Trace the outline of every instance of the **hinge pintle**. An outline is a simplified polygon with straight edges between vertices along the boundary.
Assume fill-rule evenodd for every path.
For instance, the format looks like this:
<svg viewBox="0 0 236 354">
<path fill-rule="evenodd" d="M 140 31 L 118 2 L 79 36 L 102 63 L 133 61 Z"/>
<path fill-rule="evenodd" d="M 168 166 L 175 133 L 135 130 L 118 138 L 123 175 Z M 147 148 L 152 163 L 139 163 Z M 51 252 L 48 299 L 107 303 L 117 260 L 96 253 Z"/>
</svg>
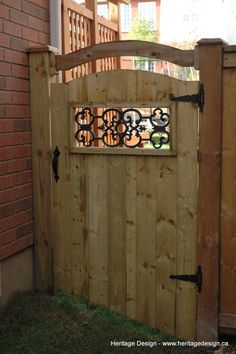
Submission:
<svg viewBox="0 0 236 354">
<path fill-rule="evenodd" d="M 179 280 L 192 282 L 196 284 L 199 293 L 200 291 L 201 293 L 203 277 L 201 266 L 198 266 L 197 271 L 195 274 L 187 275 L 189 274 L 177 275 L 173 275 L 173 274 L 169 276 L 171 278 L 169 279 L 174 279 Z"/>
</svg>

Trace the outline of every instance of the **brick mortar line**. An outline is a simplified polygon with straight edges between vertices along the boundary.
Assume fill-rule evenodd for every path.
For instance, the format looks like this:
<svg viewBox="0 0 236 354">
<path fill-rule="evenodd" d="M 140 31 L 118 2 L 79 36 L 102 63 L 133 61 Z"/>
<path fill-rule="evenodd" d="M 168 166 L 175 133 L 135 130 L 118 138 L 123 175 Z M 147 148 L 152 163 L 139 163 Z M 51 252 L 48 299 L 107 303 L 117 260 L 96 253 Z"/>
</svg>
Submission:
<svg viewBox="0 0 236 354">
<path fill-rule="evenodd" d="M 8 4 L 3 4 L 4 6 L 9 8 L 12 9 L 16 10 L 25 14 L 26 13 L 22 10 L 22 6 L 21 5 L 21 9 L 19 9 Z M 27 1 L 34 5 L 41 8 L 42 9 L 49 11 L 49 7 L 44 7 L 36 4 L 30 1 Z M 36 16 L 30 15 L 34 17 Z M 28 15 L 27 12 L 26 14 Z"/>
<path fill-rule="evenodd" d="M 36 29 L 32 27 L 27 26 L 22 24 L 20 24 L 14 21 L 10 20 L 4 19 L 5 22 L 13 23 L 20 26 L 20 27 L 32 30 L 38 32 L 45 34 L 50 35 L 50 32 L 47 32 Z M 0 33 L 13 37 L 14 37 L 18 39 L 22 39 L 28 41 L 22 37 L 17 37 L 13 35 L 3 31 L 3 32 Z M 51 22 L 44 20 L 40 20 L 45 22 L 45 24 L 49 24 Z M 35 18 L 36 19 L 40 19 L 37 17 L 31 16 Z"/>
<path fill-rule="evenodd" d="M 34 235 L 35 234 L 31 233 L 27 235 L 26 235 L 21 238 L 15 240 L 1 247 L 0 246 L 0 251 L 1 251 L 8 248 L 9 247 L 14 246 L 14 244 L 18 244 L 23 241 L 28 241 L 27 243 L 29 243 L 28 245 L 24 245 L 16 250 L 8 250 L 11 252 L 5 256 L 1 256 L 0 254 L 0 261 L 2 261 L 8 258 L 13 256 L 18 253 L 29 248 L 30 247 L 34 246 Z M 30 242 L 29 242 L 30 237 L 31 238 Z"/>
<path fill-rule="evenodd" d="M 11 191 L 18 188 L 29 186 L 33 184 L 32 182 L 30 182 L 26 183 L 20 184 L 14 187 L 11 187 L 6 189 L 0 190 L 0 193 L 3 192 Z M 31 193 L 22 197 L 19 197 L 9 202 L 10 201 L 0 204 L 3 205 L 22 199 L 26 199 L 29 196 L 33 196 L 33 193 Z M 10 175 L 4 175 L 0 177 L 6 177 Z M 24 170 L 24 172 L 26 171 L 28 170 Z"/>
</svg>

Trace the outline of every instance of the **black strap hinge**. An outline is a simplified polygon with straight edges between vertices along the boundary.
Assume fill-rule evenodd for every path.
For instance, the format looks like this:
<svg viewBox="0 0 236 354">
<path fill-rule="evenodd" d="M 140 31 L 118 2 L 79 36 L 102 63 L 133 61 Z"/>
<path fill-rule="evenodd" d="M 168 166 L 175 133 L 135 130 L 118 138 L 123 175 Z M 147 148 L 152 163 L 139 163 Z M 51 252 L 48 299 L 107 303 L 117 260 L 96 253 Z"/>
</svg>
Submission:
<svg viewBox="0 0 236 354">
<path fill-rule="evenodd" d="M 171 101 L 188 102 L 197 103 L 199 108 L 200 112 L 203 112 L 204 104 L 204 88 L 203 84 L 200 84 L 199 88 L 199 92 L 196 94 L 181 96 L 175 96 L 172 94 L 171 93 L 169 97 Z"/>
<path fill-rule="evenodd" d="M 195 274 L 187 275 L 189 274 L 179 275 L 173 275 L 173 274 L 169 276 L 171 278 L 169 279 L 174 279 L 179 280 L 192 282 L 196 284 L 199 293 L 200 291 L 201 293 L 203 277 L 201 266 L 198 266 L 197 271 Z"/>
</svg>

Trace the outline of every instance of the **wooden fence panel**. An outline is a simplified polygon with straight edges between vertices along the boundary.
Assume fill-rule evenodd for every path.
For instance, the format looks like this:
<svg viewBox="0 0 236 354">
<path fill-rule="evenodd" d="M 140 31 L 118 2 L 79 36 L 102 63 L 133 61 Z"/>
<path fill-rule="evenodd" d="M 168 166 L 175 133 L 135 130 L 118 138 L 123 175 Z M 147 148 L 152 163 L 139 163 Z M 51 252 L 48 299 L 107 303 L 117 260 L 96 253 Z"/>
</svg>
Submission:
<svg viewBox="0 0 236 354">
<path fill-rule="evenodd" d="M 236 144 L 235 140 L 236 132 L 236 123 L 235 119 L 236 115 L 236 106 L 234 103 L 236 95 L 236 68 L 226 68 L 223 73 L 223 131 L 222 154 L 222 189 L 221 193 L 222 197 L 221 202 L 221 238 L 220 257 L 221 261 L 220 274 L 220 314 L 220 326 L 225 329 L 229 328 L 236 329 L 236 304 L 235 300 L 236 286 L 236 267 L 235 263 L 236 255 L 236 245 L 235 241 L 236 233 L 236 200 L 235 196 L 236 178 L 236 169 L 235 165 L 236 153 Z M 236 53 L 234 53 L 234 58 L 236 57 Z"/>
<path fill-rule="evenodd" d="M 234 168 L 235 152 L 235 108 L 232 103 L 235 95 L 235 47 L 226 48 L 223 55 L 223 42 L 218 40 L 200 41 L 200 50 L 195 51 L 195 62 L 201 70 L 201 79 L 205 86 L 205 102 L 204 111 L 200 116 L 200 132 L 198 132 L 196 107 L 189 103 L 169 104 L 169 94 L 181 95 L 197 93 L 196 83 L 189 84 L 151 73 L 124 71 L 96 74 L 73 80 L 70 84 L 51 84 L 57 68 L 64 69 L 89 62 L 86 56 L 89 52 L 94 59 L 103 59 L 107 53 L 107 47 L 102 47 L 102 54 L 97 47 L 91 47 L 67 59 L 61 56 L 52 55 L 50 48 L 31 49 L 30 63 L 32 110 L 34 185 L 36 276 L 36 287 L 43 289 L 52 288 L 72 291 L 87 299 L 103 304 L 136 319 L 140 319 L 168 332 L 187 339 L 195 339 L 195 315 L 196 291 L 193 284 L 176 282 L 168 278 L 169 274 L 190 273 L 196 271 L 196 232 L 197 138 L 200 133 L 200 150 L 197 157 L 200 163 L 198 226 L 198 262 L 203 268 L 203 292 L 198 294 L 197 339 L 216 340 L 218 331 L 219 239 L 219 226 L 221 221 L 221 269 L 220 328 L 236 328 L 234 295 L 235 275 L 235 205 L 234 192 L 236 173 Z M 95 105 L 101 108 L 111 105 L 115 107 L 146 106 L 152 107 L 157 103 L 168 105 L 177 117 L 172 124 L 177 133 L 173 150 L 150 153 L 144 150 L 133 151 L 121 149 L 105 151 L 97 148 L 90 154 L 86 148 L 80 150 L 72 144 L 74 128 L 70 129 L 72 106 Z M 161 45 L 154 46 L 161 50 L 154 53 L 185 66 L 193 65 L 193 51 L 181 51 Z M 71 15 L 64 22 L 71 30 L 72 39 L 67 43 L 75 49 L 81 42 L 79 27 L 82 16 L 91 21 L 94 14 L 84 9 L 79 16 Z M 56 145 L 60 146 L 60 179 L 57 185 L 51 171 L 51 159 Z M 221 176 L 221 150 L 222 68 L 224 64 L 223 76 L 224 103 L 223 120 L 222 181 Z M 131 51 L 137 50 L 153 55 L 148 44 L 138 47 L 133 41 Z M 122 53 L 121 41 L 108 48 L 118 44 L 117 53 Z M 114 282 L 113 273 L 118 277 L 118 282 Z M 155 317 L 150 311 L 155 308 Z M 221 219 L 219 215 L 221 197 Z M 142 219 L 148 224 L 145 228 Z M 126 51 L 129 43 L 125 41 Z M 66 135 L 67 130 L 71 136 Z"/>
</svg>

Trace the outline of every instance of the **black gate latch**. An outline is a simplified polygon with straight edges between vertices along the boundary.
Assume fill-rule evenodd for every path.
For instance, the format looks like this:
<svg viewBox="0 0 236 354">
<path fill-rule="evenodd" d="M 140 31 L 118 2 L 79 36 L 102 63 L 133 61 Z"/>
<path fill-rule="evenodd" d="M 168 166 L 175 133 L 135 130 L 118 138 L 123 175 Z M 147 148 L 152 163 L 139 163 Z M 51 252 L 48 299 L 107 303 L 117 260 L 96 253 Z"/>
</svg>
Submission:
<svg viewBox="0 0 236 354">
<path fill-rule="evenodd" d="M 60 178 L 58 174 L 58 168 L 60 152 L 57 146 L 56 147 L 53 152 L 52 166 L 54 174 L 54 178 L 57 183 L 59 179 Z"/>
<path fill-rule="evenodd" d="M 202 111 L 203 113 L 204 101 L 204 88 L 203 84 L 200 84 L 199 88 L 199 92 L 196 94 L 181 96 L 179 96 L 175 97 L 172 93 L 169 97 L 170 100 L 173 101 L 188 102 L 197 103 L 201 113 Z"/>
<path fill-rule="evenodd" d="M 201 266 L 198 266 L 196 274 L 186 275 L 188 274 L 180 275 L 173 275 L 173 274 L 169 276 L 171 278 L 169 279 L 174 279 L 179 280 L 192 282 L 196 284 L 199 293 L 200 291 L 201 293 L 202 285 L 202 278 L 203 278 Z"/>
</svg>

